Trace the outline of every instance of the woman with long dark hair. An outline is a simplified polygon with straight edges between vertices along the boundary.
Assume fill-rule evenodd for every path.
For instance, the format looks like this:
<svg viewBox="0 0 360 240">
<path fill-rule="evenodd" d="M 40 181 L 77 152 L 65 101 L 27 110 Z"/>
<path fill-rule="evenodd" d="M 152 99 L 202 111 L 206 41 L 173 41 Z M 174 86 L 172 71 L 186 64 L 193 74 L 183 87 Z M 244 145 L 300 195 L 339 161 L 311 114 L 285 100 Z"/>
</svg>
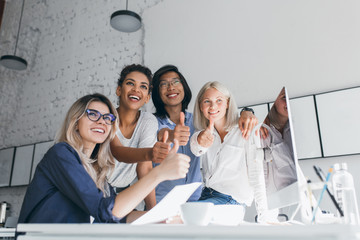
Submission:
<svg viewBox="0 0 360 240">
<path fill-rule="evenodd" d="M 192 96 L 191 90 L 185 78 L 175 65 L 165 65 L 155 72 L 153 78 L 153 86 L 152 97 L 153 103 L 156 109 L 155 115 L 157 118 L 159 126 L 158 139 L 161 141 L 166 130 L 169 134 L 168 142 L 172 142 L 175 138 L 179 141 L 180 147 L 178 152 L 188 155 L 191 159 L 189 171 L 186 177 L 184 178 L 172 181 L 166 181 L 158 185 L 156 189 L 156 198 L 159 202 L 174 186 L 195 182 L 202 182 L 202 177 L 200 171 L 200 160 L 190 150 L 189 138 L 194 133 L 195 129 L 193 123 L 193 115 L 189 112 L 187 112 L 187 108 L 191 100 Z M 249 111 L 242 111 L 239 121 L 239 126 L 246 139 L 257 122 L 256 117 Z M 196 201 L 200 197 L 201 191 L 201 187 L 199 187 L 189 199 L 189 201 Z M 153 163 L 153 166 L 157 166 L 157 163 Z"/>
</svg>

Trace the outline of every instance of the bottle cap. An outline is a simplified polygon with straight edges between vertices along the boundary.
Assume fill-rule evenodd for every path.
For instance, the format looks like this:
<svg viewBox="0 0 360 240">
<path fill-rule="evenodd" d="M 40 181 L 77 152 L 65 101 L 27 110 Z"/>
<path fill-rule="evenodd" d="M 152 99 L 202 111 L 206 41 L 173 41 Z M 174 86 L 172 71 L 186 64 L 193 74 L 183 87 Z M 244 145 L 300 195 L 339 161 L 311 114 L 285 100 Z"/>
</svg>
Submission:
<svg viewBox="0 0 360 240">
<path fill-rule="evenodd" d="M 335 171 L 340 170 L 347 170 L 348 169 L 347 164 L 348 163 L 337 163 L 333 165 Z"/>
<path fill-rule="evenodd" d="M 343 163 L 345 162 L 341 163 L 341 164 L 340 168 L 344 170 L 347 170 L 348 169 L 347 164 L 348 163 Z"/>
</svg>

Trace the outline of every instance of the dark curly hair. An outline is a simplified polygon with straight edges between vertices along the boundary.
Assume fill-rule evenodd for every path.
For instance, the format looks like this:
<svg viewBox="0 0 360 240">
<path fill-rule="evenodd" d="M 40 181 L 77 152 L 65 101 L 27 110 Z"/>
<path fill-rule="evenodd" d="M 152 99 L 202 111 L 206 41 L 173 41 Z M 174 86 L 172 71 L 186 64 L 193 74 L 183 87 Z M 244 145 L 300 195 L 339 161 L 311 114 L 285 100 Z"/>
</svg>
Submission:
<svg viewBox="0 0 360 240">
<path fill-rule="evenodd" d="M 182 111 L 185 112 L 191 100 L 192 96 L 192 94 L 190 88 L 187 83 L 186 79 L 184 77 L 179 71 L 177 67 L 173 65 L 166 65 L 158 69 L 154 74 L 153 79 L 153 83 L 152 100 L 154 105 L 156 109 L 155 116 L 162 118 L 169 116 L 165 109 L 164 103 L 161 99 L 160 95 L 159 90 L 160 79 L 162 75 L 168 72 L 174 72 L 178 74 L 179 76 L 184 89 L 184 98 L 182 102 Z"/>
<path fill-rule="evenodd" d="M 138 64 L 130 64 L 132 65 L 125 66 L 121 72 L 118 81 L 118 86 L 121 86 L 125 79 L 127 75 L 133 72 L 139 72 L 144 74 L 147 78 L 149 82 L 149 93 L 151 92 L 152 88 L 152 73 L 150 69 L 142 65 Z"/>
</svg>

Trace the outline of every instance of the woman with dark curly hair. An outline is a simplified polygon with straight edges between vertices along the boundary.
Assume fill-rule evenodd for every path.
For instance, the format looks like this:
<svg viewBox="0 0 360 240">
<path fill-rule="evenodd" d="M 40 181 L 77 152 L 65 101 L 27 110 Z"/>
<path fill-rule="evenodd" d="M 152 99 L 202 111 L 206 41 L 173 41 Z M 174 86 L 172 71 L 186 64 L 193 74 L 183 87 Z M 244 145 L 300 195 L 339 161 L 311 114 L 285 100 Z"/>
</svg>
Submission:
<svg viewBox="0 0 360 240">
<path fill-rule="evenodd" d="M 119 192 L 143 177 L 152 169 L 152 160 L 160 162 L 165 156 L 160 156 L 161 152 L 155 152 L 163 146 L 166 154 L 170 146 L 169 144 L 157 143 L 157 134 L 158 126 L 156 118 L 151 113 L 139 110 L 150 100 L 150 94 L 152 87 L 152 73 L 147 67 L 137 64 L 133 64 L 125 67 L 121 72 L 116 92 L 119 100 L 119 107 L 116 109 L 119 116 L 119 125 L 117 125 L 116 136 L 111 144 L 111 149 L 113 154 L 118 161 L 115 164 L 115 170 L 109 177 L 109 183 Z M 147 211 L 156 205 L 155 190 L 144 199 Z M 138 210 L 144 210 L 144 206 L 139 206 Z"/>
</svg>

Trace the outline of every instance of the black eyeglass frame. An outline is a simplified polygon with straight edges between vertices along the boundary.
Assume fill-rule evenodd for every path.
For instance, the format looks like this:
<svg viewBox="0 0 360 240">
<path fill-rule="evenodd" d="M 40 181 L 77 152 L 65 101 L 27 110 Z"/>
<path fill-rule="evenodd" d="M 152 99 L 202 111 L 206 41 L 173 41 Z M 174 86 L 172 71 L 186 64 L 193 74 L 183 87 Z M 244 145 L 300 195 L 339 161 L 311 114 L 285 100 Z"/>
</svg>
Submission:
<svg viewBox="0 0 360 240">
<path fill-rule="evenodd" d="M 110 113 L 102 114 L 98 111 L 94 109 L 86 109 L 85 112 L 87 116 L 90 121 L 96 122 L 102 117 L 107 125 L 111 125 L 115 122 L 116 118 L 117 117 Z M 95 120 L 96 119 L 91 119 L 89 115 L 91 112 L 96 113 L 96 115 L 99 117 Z M 106 118 L 109 117 L 110 119 Z"/>
<path fill-rule="evenodd" d="M 180 78 L 175 78 L 177 79 L 173 79 L 169 81 L 163 80 L 162 79 L 159 83 L 159 89 L 166 89 L 171 85 L 173 87 L 175 87 L 182 83 Z"/>
</svg>

